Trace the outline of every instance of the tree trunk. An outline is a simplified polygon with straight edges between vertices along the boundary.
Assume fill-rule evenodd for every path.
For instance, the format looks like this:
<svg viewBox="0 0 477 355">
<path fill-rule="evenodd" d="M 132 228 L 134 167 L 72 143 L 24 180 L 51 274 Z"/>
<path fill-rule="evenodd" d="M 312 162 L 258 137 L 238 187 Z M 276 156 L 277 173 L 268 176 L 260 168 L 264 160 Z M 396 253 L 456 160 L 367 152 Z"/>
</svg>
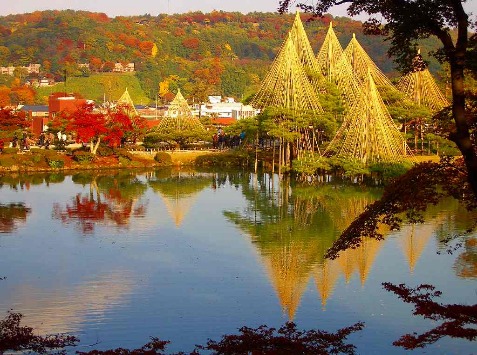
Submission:
<svg viewBox="0 0 477 355">
<path fill-rule="evenodd" d="M 98 139 L 95 145 L 94 143 L 93 145 L 93 141 L 91 141 L 90 148 L 90 152 L 95 155 L 96 155 L 97 150 L 100 144 L 100 137 L 98 137 Z"/>
<path fill-rule="evenodd" d="M 462 154 L 466 165 L 468 176 L 468 181 L 474 193 L 477 198 L 477 157 L 474 145 L 470 137 L 469 127 L 466 120 L 465 111 L 464 71 L 468 41 L 468 16 L 464 11 L 461 0 L 451 0 L 450 3 L 452 5 L 457 22 L 457 40 L 454 47 L 449 31 L 438 31 L 436 34 L 442 42 L 448 59 L 449 59 L 451 74 L 452 100 L 452 110 L 453 116 L 456 126 L 456 131 L 450 135 L 450 139 L 455 142 Z"/>
<path fill-rule="evenodd" d="M 468 181 L 477 197 L 477 156 L 470 137 L 469 127 L 466 120 L 465 113 L 464 75 L 463 56 L 459 58 L 456 51 L 455 58 L 451 58 L 451 75 L 453 98 L 452 111 L 454 120 L 456 125 L 456 129 L 455 133 L 451 134 L 450 139 L 455 142 L 462 154 L 465 162 L 468 174 Z"/>
</svg>

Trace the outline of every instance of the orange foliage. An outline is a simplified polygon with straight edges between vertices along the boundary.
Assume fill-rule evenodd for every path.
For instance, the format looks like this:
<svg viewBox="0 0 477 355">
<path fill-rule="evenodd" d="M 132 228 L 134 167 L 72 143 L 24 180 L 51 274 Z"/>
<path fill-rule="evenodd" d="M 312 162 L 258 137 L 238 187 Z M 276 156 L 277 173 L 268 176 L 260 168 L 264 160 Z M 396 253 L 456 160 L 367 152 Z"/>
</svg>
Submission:
<svg viewBox="0 0 477 355">
<path fill-rule="evenodd" d="M 3 107 L 11 105 L 10 96 L 11 89 L 5 86 L 1 86 L 0 89 L 0 108 Z"/>
<path fill-rule="evenodd" d="M 150 54 L 152 53 L 152 49 L 154 45 L 154 43 L 150 41 L 143 41 L 145 42 L 141 42 L 139 46 L 142 52 L 146 54 Z"/>
<path fill-rule="evenodd" d="M 198 49 L 199 45 L 200 42 L 198 38 L 187 38 L 182 41 L 183 46 L 190 49 L 194 49 L 194 50 Z"/>
<path fill-rule="evenodd" d="M 177 37 L 181 37 L 185 35 L 186 33 L 184 29 L 180 27 L 174 29 L 174 36 Z"/>
<path fill-rule="evenodd" d="M 20 86 L 22 87 L 18 87 L 12 88 L 11 93 L 16 95 L 18 102 L 20 102 L 24 104 L 33 104 L 35 100 L 35 92 L 31 87 L 27 86 Z"/>
</svg>

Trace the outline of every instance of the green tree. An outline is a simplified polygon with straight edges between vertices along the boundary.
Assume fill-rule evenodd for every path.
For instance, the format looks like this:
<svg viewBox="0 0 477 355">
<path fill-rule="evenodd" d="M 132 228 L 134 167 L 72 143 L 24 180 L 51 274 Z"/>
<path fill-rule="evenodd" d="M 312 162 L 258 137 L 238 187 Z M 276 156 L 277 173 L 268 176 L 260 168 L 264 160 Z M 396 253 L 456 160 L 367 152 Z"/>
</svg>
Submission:
<svg viewBox="0 0 477 355">
<path fill-rule="evenodd" d="M 297 6 L 317 16 L 321 16 L 334 6 L 341 4 L 348 4 L 348 14 L 352 16 L 363 12 L 369 14 L 370 18 L 364 23 L 364 30 L 366 34 L 377 34 L 387 36 L 391 43 L 389 54 L 397 57 L 397 61 L 401 69 L 405 71 L 410 69 L 411 60 L 414 55 L 418 40 L 434 36 L 438 38 L 442 46 L 435 54 L 438 59 L 449 63 L 450 68 L 452 95 L 452 114 L 454 125 L 448 134 L 450 139 L 455 142 L 463 156 L 467 170 L 469 183 L 477 196 L 477 165 L 476 142 L 471 137 L 471 129 L 466 117 L 466 94 L 464 88 L 465 69 L 467 63 L 476 61 L 475 51 L 471 51 L 469 45 L 469 17 L 463 7 L 464 0 L 422 0 L 418 1 L 404 0 L 320 0 L 311 5 L 298 1 Z M 284 13 L 296 1 L 290 0 L 279 1 L 279 12 Z M 451 31 L 456 28 L 456 37 Z M 378 21 L 377 16 L 382 19 Z"/>
</svg>

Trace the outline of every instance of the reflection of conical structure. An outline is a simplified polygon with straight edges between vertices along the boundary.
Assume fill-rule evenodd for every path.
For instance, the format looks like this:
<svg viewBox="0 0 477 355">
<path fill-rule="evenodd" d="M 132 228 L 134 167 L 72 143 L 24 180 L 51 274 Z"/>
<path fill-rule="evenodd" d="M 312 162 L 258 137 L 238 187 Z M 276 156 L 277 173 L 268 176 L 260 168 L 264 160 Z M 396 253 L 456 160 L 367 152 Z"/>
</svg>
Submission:
<svg viewBox="0 0 477 355">
<path fill-rule="evenodd" d="M 302 255 L 306 253 L 305 246 L 300 243 L 295 243 L 291 240 L 287 247 L 284 247 L 274 251 L 269 255 L 264 255 L 263 260 L 280 302 L 283 310 L 287 315 L 289 320 L 293 320 L 297 309 L 300 303 L 302 297 L 306 289 L 309 277 L 309 271 L 302 259 Z"/>
<path fill-rule="evenodd" d="M 361 244 L 356 249 L 347 249 L 340 254 L 337 260 L 342 269 L 343 274 L 344 273 L 346 282 L 350 282 L 352 275 L 356 272 L 359 276 L 361 281 L 361 285 L 364 285 L 380 248 L 382 247 L 382 242 L 375 239 L 370 239 L 368 238 L 363 240 Z"/>
<path fill-rule="evenodd" d="M 414 271 L 416 264 L 425 248 L 429 242 L 434 232 L 436 223 L 429 224 L 415 224 L 406 226 L 403 228 L 401 233 L 404 235 L 399 238 L 400 244 L 404 254 L 408 262 L 411 273 Z"/>
<path fill-rule="evenodd" d="M 333 291 L 336 283 L 340 274 L 338 262 L 335 258 L 334 260 L 326 259 L 322 264 L 318 265 L 315 269 L 314 276 L 317 290 L 320 296 L 321 300 L 322 306 L 325 307 L 327 302 Z"/>
<path fill-rule="evenodd" d="M 194 204 L 198 194 L 201 191 L 206 187 L 210 185 L 210 175 L 191 174 L 180 172 L 178 172 L 165 178 L 149 181 L 149 183 L 153 190 L 159 193 L 163 200 L 169 213 L 171 216 L 176 226 L 179 227 L 183 222 L 186 215 Z"/>
<path fill-rule="evenodd" d="M 361 83 L 367 83 L 369 72 L 377 86 L 386 88 L 391 91 L 398 92 L 398 91 L 390 81 L 377 66 L 369 56 L 357 40 L 354 33 L 352 39 L 345 49 L 343 53 L 344 58 L 346 58 L 347 62 L 351 64 L 352 69 L 357 79 Z"/>
<path fill-rule="evenodd" d="M 243 192 L 249 202 L 249 206 L 245 211 L 237 212 L 224 212 L 225 216 L 234 223 L 251 238 L 279 300 L 283 311 L 291 321 L 294 317 L 302 296 L 305 291 L 316 264 L 322 260 L 326 249 L 332 245 L 334 234 L 329 227 L 330 223 L 320 208 L 320 203 L 316 197 L 303 191 L 301 195 L 298 188 L 293 195 L 288 185 L 282 184 L 278 190 L 260 189 L 267 186 L 269 181 L 265 180 L 255 181 L 249 185 L 244 183 Z"/>
<path fill-rule="evenodd" d="M 422 105 L 427 107 L 434 111 L 438 111 L 449 105 L 449 103 L 437 85 L 423 60 L 419 50 L 413 61 L 413 69 L 414 70 L 400 78 L 397 88 L 401 91 L 415 103 L 420 106 Z"/>
<path fill-rule="evenodd" d="M 192 206 L 195 202 L 197 196 L 190 196 L 186 197 L 177 195 L 175 198 L 173 198 L 162 196 L 164 202 L 168 211 L 172 218 L 177 228 L 181 225 L 185 217 Z"/>
<path fill-rule="evenodd" d="M 121 106 L 125 106 L 130 112 L 130 113 L 135 115 L 133 116 L 138 116 L 138 114 L 135 107 L 133 102 L 128 92 L 128 91 L 127 87 L 119 100 L 118 98 L 117 104 Z"/>
<path fill-rule="evenodd" d="M 368 79 L 365 86 L 363 87 L 361 99 L 354 103 L 345 117 L 342 125 L 328 147 L 324 154 L 328 156 L 334 155 L 347 158 L 353 158 L 365 163 L 369 163 L 382 161 L 387 162 L 393 162 L 402 160 L 410 151 L 403 137 L 394 123 L 377 89 L 373 79 L 368 70 Z"/>
<path fill-rule="evenodd" d="M 330 215 L 330 219 L 333 223 L 338 233 L 340 233 L 348 227 L 366 208 L 370 204 L 377 200 L 381 194 L 381 190 L 362 189 L 357 187 L 324 188 L 323 189 L 323 197 L 321 202 L 325 211 Z M 341 252 L 335 263 L 329 266 L 340 269 L 339 273 L 343 273 L 346 283 L 350 281 L 354 273 L 358 273 L 362 284 L 364 284 L 379 250 L 382 244 L 381 242 L 373 239 L 365 239 L 360 247 L 353 249 L 349 249 Z M 383 236 L 388 232 L 384 225 L 380 225 L 378 230 Z"/>
<path fill-rule="evenodd" d="M 179 89 L 174 99 L 170 104 L 165 116 L 161 121 L 157 129 L 158 131 L 163 132 L 167 132 L 181 130 L 189 131 L 199 129 L 204 129 L 201 123 L 198 118 L 194 117 L 190 108 L 187 102 L 181 93 L 180 89 Z"/>
<path fill-rule="evenodd" d="M 289 34 L 276 57 L 259 90 L 253 99 L 251 105 L 257 108 L 263 109 L 267 107 L 275 107 L 287 109 L 297 112 L 309 110 L 319 112 L 323 111 L 319 102 L 316 94 L 307 76 L 301 61 L 297 53 L 295 44 L 290 34 Z"/>
<path fill-rule="evenodd" d="M 319 89 L 319 83 L 321 75 L 317 60 L 315 56 L 302 22 L 300 16 L 300 14 L 297 10 L 294 22 L 290 31 L 289 35 L 295 45 L 295 48 L 299 59 L 313 87 L 317 90 Z"/>
</svg>

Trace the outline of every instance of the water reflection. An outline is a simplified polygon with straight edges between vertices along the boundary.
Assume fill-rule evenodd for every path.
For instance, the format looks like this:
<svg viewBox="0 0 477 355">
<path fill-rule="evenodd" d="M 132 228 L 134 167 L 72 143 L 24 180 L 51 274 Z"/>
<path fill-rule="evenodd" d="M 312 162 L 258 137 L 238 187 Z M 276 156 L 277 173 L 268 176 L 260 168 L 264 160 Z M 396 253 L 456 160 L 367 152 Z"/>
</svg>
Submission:
<svg viewBox="0 0 477 355">
<path fill-rule="evenodd" d="M 30 284 L 23 284 L 14 290 L 15 298 L 15 304 L 21 305 L 29 326 L 33 327 L 38 334 L 53 334 L 69 332 L 74 332 L 80 329 L 87 317 L 94 318 L 97 323 L 101 323 L 107 311 L 119 307 L 127 301 L 127 297 L 134 288 L 133 278 L 129 271 L 122 270 L 114 272 L 107 272 L 97 275 L 74 286 L 65 288 L 55 287 L 51 289 L 39 288 Z"/>
<path fill-rule="evenodd" d="M 376 241 L 363 244 L 361 248 L 347 251 L 337 260 L 325 260 L 324 255 L 341 231 L 370 203 L 379 197 L 380 189 L 366 189 L 350 186 L 322 186 L 318 188 L 312 186 L 292 187 L 289 181 L 280 182 L 267 175 L 251 176 L 250 180 L 242 185 L 242 191 L 248 203 L 244 211 L 225 211 L 225 216 L 249 236 L 259 251 L 264 265 L 268 273 L 284 311 L 290 320 L 294 317 L 310 278 L 314 277 L 323 305 L 325 305 L 340 274 L 344 274 L 347 281 L 356 270 L 361 275 L 363 282 L 371 266 L 380 244 Z"/>
<path fill-rule="evenodd" d="M 89 194 L 77 193 L 65 207 L 55 203 L 53 207 L 53 217 L 59 219 L 66 224 L 73 222 L 80 228 L 83 233 L 88 234 L 94 231 L 95 224 L 111 224 L 117 227 L 128 227 L 131 216 L 139 217 L 143 217 L 146 212 L 147 202 L 141 201 L 141 197 L 147 189 L 147 185 L 143 182 L 139 180 L 135 173 L 131 172 L 124 171 L 113 174 L 107 173 L 83 172 L 72 176 L 72 181 L 77 184 L 85 185 L 89 185 Z"/>
<path fill-rule="evenodd" d="M 379 287 L 383 281 L 423 283 L 437 281 L 449 286 L 451 297 L 464 297 L 477 273 L 477 238 L 473 236 L 447 243 L 448 235 L 463 234 L 477 219 L 474 213 L 469 213 L 452 199 L 430 209 L 424 213 L 425 224 L 406 225 L 398 232 L 379 226 L 385 241 L 366 240 L 357 248 L 343 251 L 336 260 L 324 259 L 325 253 L 354 218 L 381 195 L 382 189 L 329 183 L 316 186 L 304 186 L 266 174 L 251 174 L 247 172 L 199 172 L 186 169 L 165 169 L 138 174 L 131 171 L 83 172 L 68 176 L 57 176 L 63 183 L 51 187 L 56 175 L 21 176 L 0 180 L 9 191 L 5 194 L 10 201 L 26 201 L 21 203 L 0 205 L 0 216 L 11 215 L 14 227 L 23 222 L 21 238 L 6 238 L 0 234 L 0 267 L 3 271 L 0 290 L 1 310 L 13 308 L 25 314 L 25 322 L 43 333 L 71 331 L 87 335 L 94 343 L 99 327 L 102 339 L 111 339 L 108 347 L 134 346 L 151 336 L 159 336 L 178 344 L 181 350 L 210 337 L 216 338 L 243 325 L 253 326 L 266 323 L 275 327 L 287 319 L 295 321 L 305 328 L 322 328 L 321 320 L 335 329 L 357 321 L 365 321 L 368 329 L 362 332 L 366 351 L 374 351 L 375 342 L 379 342 L 382 350 L 414 325 L 398 299 L 386 300 L 387 293 Z M 459 242 L 464 246 L 455 255 L 438 257 L 429 245 L 444 253 Z M 375 339 L 375 330 L 384 329 L 382 339 Z M 436 267 L 445 275 L 429 276 Z M 6 233 L 15 232 L 11 222 L 4 229 Z M 382 312 L 381 317 L 373 317 L 376 311 Z M 377 299 L 389 303 L 376 305 Z M 447 266 L 437 265 L 443 259 Z M 186 339 L 184 334 L 197 336 Z M 131 342 L 124 345 L 118 339 Z"/>
<path fill-rule="evenodd" d="M 7 233 L 11 232 L 16 229 L 17 225 L 20 223 L 25 223 L 28 215 L 31 211 L 30 207 L 26 207 L 24 203 L 11 203 L 7 204 L 0 204 L 0 233 Z"/>
<path fill-rule="evenodd" d="M 323 308 L 332 295 L 336 284 L 341 276 L 347 284 L 356 275 L 364 286 L 378 254 L 384 243 L 370 238 L 363 240 L 360 246 L 343 251 L 335 260 L 324 259 L 325 252 L 356 217 L 362 213 L 366 207 L 380 197 L 382 190 L 378 188 L 333 184 L 314 186 L 293 186 L 289 180 L 279 181 L 268 175 L 251 175 L 241 181 L 242 192 L 247 201 L 247 206 L 244 210 L 225 211 L 224 215 L 250 237 L 258 250 L 263 264 L 279 299 L 284 313 L 292 321 L 310 279 L 313 277 Z M 444 201 L 441 205 L 430 207 L 424 214 L 425 224 L 404 225 L 400 231 L 390 231 L 386 225 L 379 225 L 379 232 L 385 237 L 391 235 L 397 236 L 411 273 L 413 272 L 422 253 L 428 244 L 432 236 L 451 231 L 462 230 L 464 226 L 469 226 L 470 215 L 463 215 L 462 207 L 455 201 Z M 470 239 L 465 242 L 467 251 L 458 258 L 455 267 L 459 275 L 475 275 L 476 265 L 476 254 L 475 239 Z"/>
<path fill-rule="evenodd" d="M 180 227 L 191 207 L 193 206 L 198 195 L 203 189 L 211 185 L 211 173 L 200 173 L 190 169 L 176 169 L 170 168 L 156 171 L 148 177 L 148 184 L 162 199 L 176 227 Z"/>
<path fill-rule="evenodd" d="M 14 190 L 29 190 L 32 185 L 44 185 L 48 186 L 52 184 L 62 183 L 65 179 L 65 175 L 62 173 L 46 173 L 24 174 L 13 173 L 11 174 L 0 175 L 0 188 L 8 187 Z"/>
</svg>

